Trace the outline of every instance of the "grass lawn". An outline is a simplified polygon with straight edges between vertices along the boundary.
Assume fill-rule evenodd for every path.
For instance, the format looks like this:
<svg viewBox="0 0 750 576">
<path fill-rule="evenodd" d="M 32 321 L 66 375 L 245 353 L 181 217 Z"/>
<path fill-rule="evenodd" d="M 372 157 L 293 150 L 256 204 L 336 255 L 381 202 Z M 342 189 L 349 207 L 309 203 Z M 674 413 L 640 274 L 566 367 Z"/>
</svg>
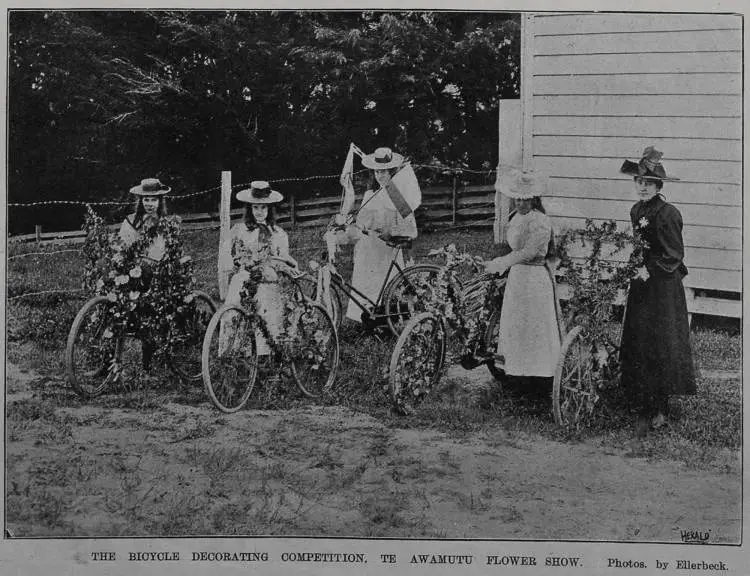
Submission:
<svg viewBox="0 0 750 576">
<path fill-rule="evenodd" d="M 393 415 L 386 392 L 387 368 L 394 341 L 363 333 L 358 326 L 345 325 L 340 338 L 342 344 L 339 370 L 334 391 L 323 403 L 346 406 L 372 415 L 397 427 L 433 428 L 459 435 L 495 428 L 535 433 L 557 440 L 592 440 L 621 446 L 632 434 L 630 420 L 615 402 L 587 429 L 574 432 L 562 431 L 554 426 L 547 403 L 540 405 L 510 391 L 501 392 L 491 385 L 469 392 L 461 378 L 444 378 L 440 389 L 411 417 Z M 676 459 L 699 465 L 709 464 L 722 449 L 738 450 L 741 442 L 742 387 L 740 378 L 712 372 L 718 370 L 741 370 L 742 340 L 738 323 L 696 317 L 692 331 L 692 340 L 696 365 L 709 376 L 699 378 L 697 396 L 674 400 L 683 416 L 666 431 L 650 438 L 644 449 L 652 457 Z M 43 375 L 60 378 L 63 373 L 62 357 L 69 328 L 86 295 L 82 293 L 48 295 L 11 300 L 8 304 L 8 359 L 22 368 L 31 368 Z M 10 260 L 8 270 L 8 297 L 43 290 L 80 288 L 82 260 L 76 252 L 48 256 L 35 256 Z M 460 229 L 422 235 L 414 244 L 410 256 L 418 262 L 427 260 L 430 249 L 453 243 L 461 250 L 488 257 L 494 256 L 491 230 Z M 216 297 L 216 248 L 218 244 L 218 230 L 184 232 L 185 242 L 196 263 L 198 286 Z M 290 234 L 292 253 L 306 270 L 309 260 L 320 259 L 323 248 L 322 229 L 301 229 Z M 279 389 L 256 392 L 249 405 L 256 408 L 279 408 L 307 403 L 292 387 L 282 385 Z M 151 397 L 150 393 L 116 396 L 105 401 L 130 406 Z M 351 272 L 351 247 L 345 247 L 341 255 L 339 270 L 347 278 Z M 68 392 L 55 395 L 54 402 L 75 406 L 80 402 Z M 11 256 L 29 247 L 12 247 Z"/>
</svg>

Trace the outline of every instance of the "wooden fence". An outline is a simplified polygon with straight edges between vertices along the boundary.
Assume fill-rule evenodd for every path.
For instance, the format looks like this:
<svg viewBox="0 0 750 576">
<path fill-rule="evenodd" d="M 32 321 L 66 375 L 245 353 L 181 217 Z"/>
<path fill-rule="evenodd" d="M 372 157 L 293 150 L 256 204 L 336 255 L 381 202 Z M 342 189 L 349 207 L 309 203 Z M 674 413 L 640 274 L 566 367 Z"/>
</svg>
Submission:
<svg viewBox="0 0 750 576">
<path fill-rule="evenodd" d="M 442 228 L 454 226 L 479 227 L 492 227 L 494 216 L 494 203 L 495 191 L 493 185 L 460 186 L 455 180 L 454 185 L 429 188 L 422 190 L 423 201 L 418 213 L 423 228 Z M 288 224 L 291 228 L 300 227 L 313 227 L 325 225 L 339 209 L 341 196 L 326 196 L 298 199 L 292 195 L 287 203 L 283 204 L 277 215 L 277 220 L 282 224 Z M 43 232 L 40 226 L 36 226 L 35 233 L 9 237 L 10 242 L 36 242 L 42 244 L 57 242 L 81 243 L 86 238 L 83 230 L 59 232 Z M 217 206 L 217 211 L 181 215 L 184 230 L 218 228 L 220 218 Z M 240 219 L 244 211 L 240 208 L 230 212 L 233 221 Z M 113 224 L 112 229 L 117 229 L 120 224 Z M 357 198 L 361 202 L 362 195 L 358 193 Z"/>
</svg>

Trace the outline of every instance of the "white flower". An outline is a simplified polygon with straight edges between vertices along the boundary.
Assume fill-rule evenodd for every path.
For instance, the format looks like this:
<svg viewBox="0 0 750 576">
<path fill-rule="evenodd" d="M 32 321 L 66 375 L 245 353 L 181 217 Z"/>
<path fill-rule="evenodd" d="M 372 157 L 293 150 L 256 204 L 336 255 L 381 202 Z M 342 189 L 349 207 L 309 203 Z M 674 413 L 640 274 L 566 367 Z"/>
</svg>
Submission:
<svg viewBox="0 0 750 576">
<path fill-rule="evenodd" d="M 640 229 L 647 227 L 649 223 L 648 219 L 644 217 L 641 217 L 638 222 L 639 228 L 642 228 Z"/>
<path fill-rule="evenodd" d="M 110 302 L 115 302 L 117 299 L 117 295 L 113 292 L 109 292 L 106 297 Z"/>
<path fill-rule="evenodd" d="M 120 275 L 115 278 L 115 283 L 116 285 L 120 285 L 128 283 L 129 279 L 129 276 L 125 275 Z"/>
<path fill-rule="evenodd" d="M 609 353 L 607 351 L 605 347 L 599 347 L 596 353 L 596 356 L 599 366 L 605 366 L 609 357 Z"/>
<path fill-rule="evenodd" d="M 113 261 L 117 264 L 121 264 L 123 261 L 123 257 L 121 253 L 117 252 L 113 255 Z"/>
<path fill-rule="evenodd" d="M 136 300 L 140 296 L 140 292 L 138 291 L 131 291 L 129 294 L 130 301 L 131 300 Z"/>
<path fill-rule="evenodd" d="M 96 284 L 97 291 L 102 289 L 104 285 L 104 281 L 101 279 L 99 279 Z"/>
<path fill-rule="evenodd" d="M 183 299 L 185 303 L 189 303 L 192 302 L 194 297 L 192 293 L 187 295 Z"/>
<path fill-rule="evenodd" d="M 648 280 L 650 276 L 648 271 L 645 266 L 642 266 L 637 269 L 636 269 L 634 278 L 636 279 L 640 279 L 644 281 Z"/>
<path fill-rule="evenodd" d="M 112 338 L 114 334 L 113 333 L 108 327 L 103 334 L 103 337 L 106 338 Z"/>
<path fill-rule="evenodd" d="M 132 269 L 131 269 L 129 273 L 130 277 L 135 278 L 140 278 L 142 274 L 142 270 L 140 266 L 136 266 Z"/>
</svg>

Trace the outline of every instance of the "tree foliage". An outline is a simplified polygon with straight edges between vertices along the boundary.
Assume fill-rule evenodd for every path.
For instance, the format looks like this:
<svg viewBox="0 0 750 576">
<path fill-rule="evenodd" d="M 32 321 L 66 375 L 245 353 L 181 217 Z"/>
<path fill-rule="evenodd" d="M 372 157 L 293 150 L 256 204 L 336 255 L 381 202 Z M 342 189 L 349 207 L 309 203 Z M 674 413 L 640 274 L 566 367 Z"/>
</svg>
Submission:
<svg viewBox="0 0 750 576">
<path fill-rule="evenodd" d="M 367 150 L 383 145 L 394 147 L 416 161 L 450 167 L 491 168 L 496 164 L 497 108 L 499 99 L 517 97 L 519 90 L 520 21 L 518 15 L 499 13 L 404 12 L 216 11 L 11 11 L 10 16 L 9 88 L 10 202 L 25 202 L 49 199 L 124 199 L 129 187 L 148 176 L 160 177 L 177 191 L 192 191 L 217 185 L 219 170 L 232 170 L 240 179 L 272 179 L 337 173 L 351 140 Z M 40 222 L 53 227 L 68 217 L 80 222 L 80 211 L 69 216 L 57 209 L 30 213 L 27 208 L 10 214 L 12 228 Z"/>
</svg>

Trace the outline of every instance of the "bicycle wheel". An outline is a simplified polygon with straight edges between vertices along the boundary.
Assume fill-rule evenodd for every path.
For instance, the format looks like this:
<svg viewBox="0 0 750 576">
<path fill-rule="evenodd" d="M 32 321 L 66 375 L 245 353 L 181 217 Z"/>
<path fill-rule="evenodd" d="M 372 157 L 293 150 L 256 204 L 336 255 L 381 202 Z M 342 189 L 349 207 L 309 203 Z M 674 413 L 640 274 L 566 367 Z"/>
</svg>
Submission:
<svg viewBox="0 0 750 576">
<path fill-rule="evenodd" d="M 100 395 L 108 385 L 118 377 L 115 360 L 121 347 L 111 333 L 106 335 L 111 323 L 111 305 L 105 297 L 97 296 L 86 302 L 74 319 L 68 338 L 65 357 L 66 363 L 66 373 L 70 384 L 74 391 L 84 398 L 90 398 Z"/>
<path fill-rule="evenodd" d="M 487 366 L 493 377 L 497 380 L 502 380 L 505 378 L 504 365 L 496 358 L 499 336 L 500 314 L 500 309 L 494 309 L 490 315 L 484 337 L 485 347 L 488 357 Z"/>
<path fill-rule="evenodd" d="M 339 349 L 338 334 L 330 316 L 323 306 L 314 302 L 306 302 L 303 308 L 293 313 L 289 333 L 293 336 L 287 352 L 290 363 L 291 375 L 302 393 L 310 397 L 319 397 L 331 387 L 335 379 L 339 358 Z"/>
<path fill-rule="evenodd" d="M 187 311 L 175 324 L 172 328 L 170 338 L 173 342 L 167 358 L 168 364 L 173 372 L 185 383 L 200 381 L 202 374 L 202 347 L 207 327 L 217 308 L 213 300 L 206 293 L 199 291 L 194 291 L 192 301 L 186 306 Z"/>
<path fill-rule="evenodd" d="M 562 346 L 554 377 L 552 397 L 554 419 L 558 426 L 575 426 L 592 414 L 597 400 L 596 387 L 593 375 L 593 359 L 590 346 L 584 342 L 582 328 L 578 326 L 567 334 Z"/>
<path fill-rule="evenodd" d="M 241 306 L 229 305 L 218 310 L 211 319 L 205 334 L 202 350 L 202 375 L 206 390 L 214 405 L 223 412 L 230 413 L 240 410 L 250 397 L 257 377 L 258 363 L 253 320 Z"/>
<path fill-rule="evenodd" d="M 342 288 L 339 282 L 332 278 L 330 285 L 332 310 L 331 311 L 331 317 L 338 331 L 340 330 L 343 320 L 345 311 L 344 308 L 344 296 L 342 292 Z M 317 283 L 316 278 L 308 276 L 303 276 L 297 280 L 304 294 L 313 301 L 317 301 Z"/>
<path fill-rule="evenodd" d="M 446 352 L 446 329 L 443 321 L 430 312 L 423 312 L 411 319 L 399 337 L 391 357 L 389 369 L 389 384 L 393 402 L 397 409 L 404 414 L 410 414 L 416 407 L 436 386 L 440 378 Z"/>
<path fill-rule="evenodd" d="M 391 280 L 383 292 L 382 301 L 383 307 L 390 330 L 397 337 L 401 334 L 410 318 L 425 310 L 424 302 L 430 297 L 425 292 L 430 290 L 436 281 L 440 268 L 434 265 L 423 264 L 409 267 L 405 269 Z"/>
</svg>

